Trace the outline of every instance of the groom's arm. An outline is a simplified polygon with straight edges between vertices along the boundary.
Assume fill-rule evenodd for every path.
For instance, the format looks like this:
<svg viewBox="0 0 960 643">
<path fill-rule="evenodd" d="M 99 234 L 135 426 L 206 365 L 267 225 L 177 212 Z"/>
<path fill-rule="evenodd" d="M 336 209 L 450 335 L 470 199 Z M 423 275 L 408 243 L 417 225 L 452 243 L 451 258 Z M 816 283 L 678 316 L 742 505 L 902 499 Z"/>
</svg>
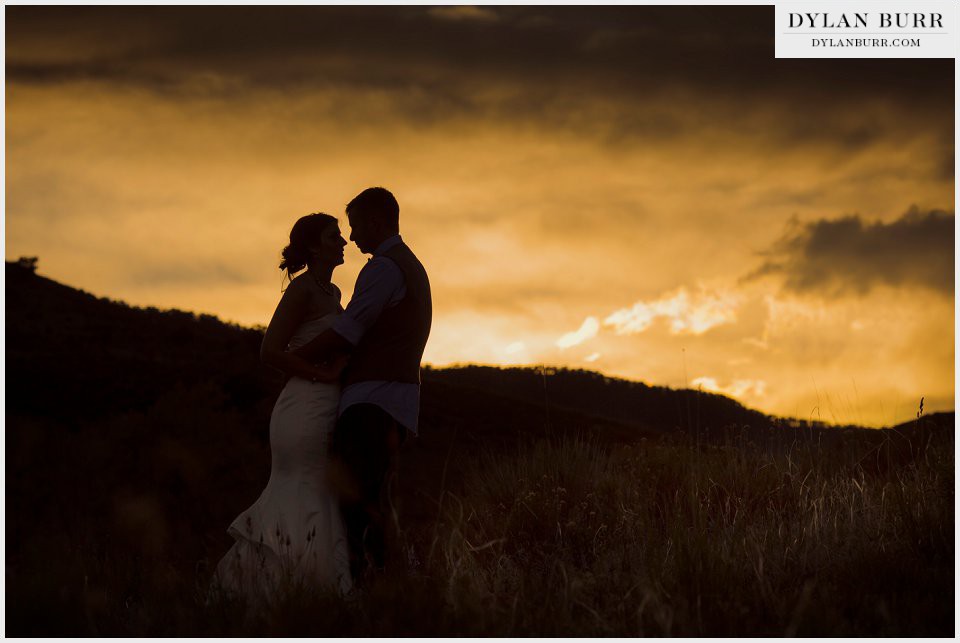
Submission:
<svg viewBox="0 0 960 643">
<path fill-rule="evenodd" d="M 351 352 L 363 336 L 376 322 L 385 308 L 398 302 L 406 293 L 403 275 L 396 263 L 385 257 L 375 257 L 366 264 L 358 276 L 351 300 L 342 314 L 335 318 L 330 328 L 294 353 L 315 362 L 323 361 L 337 355 Z"/>
<path fill-rule="evenodd" d="M 324 331 L 305 345 L 291 352 L 294 355 L 312 363 L 319 363 L 327 361 L 337 355 L 348 353 L 352 350 L 353 345 L 336 331 L 331 328 Z"/>
</svg>

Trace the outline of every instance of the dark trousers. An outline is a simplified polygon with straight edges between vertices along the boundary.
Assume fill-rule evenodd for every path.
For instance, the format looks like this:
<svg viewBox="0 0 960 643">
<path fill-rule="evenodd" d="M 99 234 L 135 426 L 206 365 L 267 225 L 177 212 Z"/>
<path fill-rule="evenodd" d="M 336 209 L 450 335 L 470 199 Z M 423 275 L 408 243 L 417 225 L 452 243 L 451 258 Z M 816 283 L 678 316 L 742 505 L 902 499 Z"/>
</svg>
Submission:
<svg viewBox="0 0 960 643">
<path fill-rule="evenodd" d="M 341 416 L 334 432 L 331 449 L 336 489 L 339 493 L 341 510 L 345 523 L 350 559 L 351 572 L 355 580 L 361 579 L 369 563 L 382 570 L 386 565 L 388 533 L 392 524 L 392 507 L 388 479 L 395 469 L 399 448 L 406 436 L 406 429 L 378 405 L 371 404 L 351 405 Z"/>
</svg>

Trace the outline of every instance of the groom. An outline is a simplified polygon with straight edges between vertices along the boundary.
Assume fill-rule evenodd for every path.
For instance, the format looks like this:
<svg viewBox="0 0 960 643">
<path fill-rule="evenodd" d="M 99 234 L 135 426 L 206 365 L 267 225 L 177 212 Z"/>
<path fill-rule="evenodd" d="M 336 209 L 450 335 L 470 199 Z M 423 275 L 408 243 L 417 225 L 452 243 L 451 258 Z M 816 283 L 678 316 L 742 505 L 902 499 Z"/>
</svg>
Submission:
<svg viewBox="0 0 960 643">
<path fill-rule="evenodd" d="M 350 238 L 362 253 L 374 255 L 360 271 L 350 303 L 329 329 L 294 353 L 316 364 L 342 352 L 351 355 L 343 375 L 339 416 L 331 447 L 332 458 L 345 475 L 340 493 L 354 580 L 361 579 L 369 564 L 381 570 L 385 566 L 387 518 L 385 479 L 408 432 L 417 433 L 420 393 L 420 362 L 431 326 L 432 306 L 430 286 L 424 267 L 399 235 L 399 205 L 392 194 L 380 186 L 361 191 L 345 208 L 351 231 Z"/>
</svg>

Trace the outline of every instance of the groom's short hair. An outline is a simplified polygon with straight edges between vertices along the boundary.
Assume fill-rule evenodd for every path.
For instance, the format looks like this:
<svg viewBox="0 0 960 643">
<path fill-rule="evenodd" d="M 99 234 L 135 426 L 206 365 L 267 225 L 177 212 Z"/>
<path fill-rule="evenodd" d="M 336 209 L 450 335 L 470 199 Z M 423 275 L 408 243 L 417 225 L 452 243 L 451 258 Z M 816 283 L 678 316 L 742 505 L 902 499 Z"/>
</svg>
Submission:
<svg viewBox="0 0 960 643">
<path fill-rule="evenodd" d="M 383 221 L 393 230 L 399 230 L 399 206 L 397 201 L 390 191 L 382 187 L 372 187 L 364 190 L 346 205 L 346 212 L 348 216 L 374 217 Z"/>
</svg>

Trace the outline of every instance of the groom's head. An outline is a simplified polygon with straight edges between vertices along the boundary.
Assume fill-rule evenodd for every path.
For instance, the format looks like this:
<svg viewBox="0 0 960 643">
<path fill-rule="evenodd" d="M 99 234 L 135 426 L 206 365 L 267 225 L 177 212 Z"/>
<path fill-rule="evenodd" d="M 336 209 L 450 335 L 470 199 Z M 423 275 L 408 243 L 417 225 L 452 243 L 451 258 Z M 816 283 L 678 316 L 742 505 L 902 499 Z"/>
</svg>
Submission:
<svg viewBox="0 0 960 643">
<path fill-rule="evenodd" d="M 393 195 L 383 187 L 373 187 L 360 192 L 346 207 L 346 212 L 351 229 L 350 239 L 355 242 L 362 253 L 372 253 L 383 241 L 399 232 L 399 206 Z"/>
</svg>

